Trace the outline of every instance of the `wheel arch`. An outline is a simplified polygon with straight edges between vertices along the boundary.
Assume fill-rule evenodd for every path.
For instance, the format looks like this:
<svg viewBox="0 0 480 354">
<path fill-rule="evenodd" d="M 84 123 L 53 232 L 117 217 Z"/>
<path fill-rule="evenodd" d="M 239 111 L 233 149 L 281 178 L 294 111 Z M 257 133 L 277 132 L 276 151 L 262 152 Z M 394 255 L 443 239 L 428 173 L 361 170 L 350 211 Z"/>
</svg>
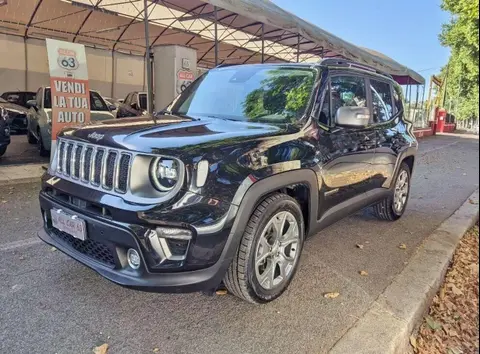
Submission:
<svg viewBox="0 0 480 354">
<path fill-rule="evenodd" d="M 289 195 L 298 201 L 301 207 L 304 218 L 306 234 L 307 237 L 315 228 L 317 222 L 316 217 L 318 210 L 318 183 L 316 173 L 309 169 L 301 169 L 281 173 L 254 182 L 248 177 L 237 192 L 232 203 L 239 206 L 238 212 L 235 219 L 234 228 L 238 220 L 242 220 L 239 225 L 244 225 L 246 224 L 256 208 L 268 195 L 279 192 Z"/>
</svg>

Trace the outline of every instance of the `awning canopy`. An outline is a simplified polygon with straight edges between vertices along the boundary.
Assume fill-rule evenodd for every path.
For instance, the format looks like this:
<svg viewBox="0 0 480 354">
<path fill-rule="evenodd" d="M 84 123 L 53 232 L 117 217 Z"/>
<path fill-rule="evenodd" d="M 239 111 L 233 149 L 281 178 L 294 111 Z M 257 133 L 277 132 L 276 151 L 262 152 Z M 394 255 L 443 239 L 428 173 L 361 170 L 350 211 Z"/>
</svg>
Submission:
<svg viewBox="0 0 480 354">
<path fill-rule="evenodd" d="M 322 58 L 339 56 L 372 66 L 393 76 L 401 83 L 424 84 L 424 78 L 416 72 L 377 52 L 360 48 L 335 36 L 280 8 L 269 1 L 247 0 L 148 0 L 149 38 L 150 45 L 173 44 L 190 46 L 198 51 L 198 66 L 210 68 L 218 64 L 234 64 L 263 62 L 302 62 L 317 61 Z M 144 56 L 146 47 L 144 24 L 144 0 L 8 0 L 6 4 L 0 3 L 0 33 L 37 38 L 53 38 L 82 43 L 88 46 Z"/>
</svg>

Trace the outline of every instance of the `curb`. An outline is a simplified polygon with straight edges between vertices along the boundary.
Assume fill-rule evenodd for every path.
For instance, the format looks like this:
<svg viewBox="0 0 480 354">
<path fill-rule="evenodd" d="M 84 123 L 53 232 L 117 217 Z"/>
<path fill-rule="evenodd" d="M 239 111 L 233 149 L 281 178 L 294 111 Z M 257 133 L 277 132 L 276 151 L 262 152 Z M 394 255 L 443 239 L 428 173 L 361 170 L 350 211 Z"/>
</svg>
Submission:
<svg viewBox="0 0 480 354">
<path fill-rule="evenodd" d="M 412 257 L 405 268 L 393 281 L 370 307 L 367 311 L 344 335 L 328 353 L 333 354 L 402 354 L 410 352 L 409 338 L 411 334 L 420 323 L 433 298 L 443 282 L 445 275 L 457 246 L 463 236 L 479 219 L 479 190 L 477 189 L 457 211 L 440 225 L 423 243 Z"/>
<path fill-rule="evenodd" d="M 0 186 L 5 186 L 18 184 L 33 183 L 40 182 L 41 178 L 45 171 L 45 164 L 28 164 L 26 165 L 20 165 L 4 166 L 0 167 Z"/>
</svg>

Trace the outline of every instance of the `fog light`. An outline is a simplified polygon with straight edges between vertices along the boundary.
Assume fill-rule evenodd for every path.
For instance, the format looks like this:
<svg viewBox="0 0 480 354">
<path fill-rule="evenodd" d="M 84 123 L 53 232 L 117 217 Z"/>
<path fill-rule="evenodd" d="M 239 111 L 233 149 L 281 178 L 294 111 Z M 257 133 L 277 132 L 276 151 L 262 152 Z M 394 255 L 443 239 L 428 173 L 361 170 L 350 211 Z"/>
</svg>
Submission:
<svg viewBox="0 0 480 354">
<path fill-rule="evenodd" d="M 190 241 L 192 238 L 192 232 L 186 229 L 163 227 L 157 227 L 156 230 L 151 230 L 147 231 L 146 236 L 152 248 L 160 259 L 160 263 L 167 261 L 182 261 L 186 259 L 186 255 Z"/>
<path fill-rule="evenodd" d="M 127 252 L 127 258 L 129 266 L 134 269 L 139 269 L 141 264 L 141 261 L 139 253 L 134 249 L 130 248 Z"/>
</svg>

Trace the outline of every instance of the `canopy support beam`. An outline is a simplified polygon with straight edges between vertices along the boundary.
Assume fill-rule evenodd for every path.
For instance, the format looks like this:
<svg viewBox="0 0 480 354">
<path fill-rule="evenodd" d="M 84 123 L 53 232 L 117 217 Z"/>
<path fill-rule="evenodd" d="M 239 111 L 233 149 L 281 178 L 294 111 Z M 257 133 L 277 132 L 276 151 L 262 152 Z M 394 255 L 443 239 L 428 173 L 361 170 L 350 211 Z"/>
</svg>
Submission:
<svg viewBox="0 0 480 354">
<path fill-rule="evenodd" d="M 147 81 L 147 110 L 149 115 L 153 117 L 153 95 L 152 74 L 152 70 L 150 54 L 149 31 L 148 9 L 147 0 L 144 0 L 144 15 L 145 37 L 145 43 L 146 47 L 145 58 L 146 71 Z"/>
</svg>

